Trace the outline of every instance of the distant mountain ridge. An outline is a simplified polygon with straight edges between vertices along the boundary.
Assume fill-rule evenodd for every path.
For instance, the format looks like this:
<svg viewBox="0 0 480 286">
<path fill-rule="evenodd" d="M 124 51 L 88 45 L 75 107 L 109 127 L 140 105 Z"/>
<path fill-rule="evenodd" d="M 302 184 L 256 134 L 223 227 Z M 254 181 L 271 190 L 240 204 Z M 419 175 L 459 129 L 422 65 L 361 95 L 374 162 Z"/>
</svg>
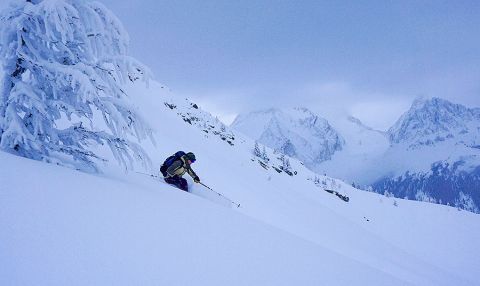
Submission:
<svg viewBox="0 0 480 286">
<path fill-rule="evenodd" d="M 274 110 L 245 114 L 239 116 L 232 126 L 264 144 L 298 159 L 315 172 L 341 178 L 354 184 L 382 194 L 388 193 L 398 197 L 450 205 L 475 212 L 480 213 L 480 108 L 469 108 L 440 98 L 422 99 L 414 100 L 410 109 L 403 114 L 387 132 L 377 131 L 365 125 L 357 118 L 350 116 L 341 120 L 328 121 L 305 108 L 295 108 L 295 112 Z M 302 138 L 310 141 L 311 146 L 299 140 L 290 140 L 299 132 L 310 135 Z M 323 144 L 318 142 L 336 142 L 336 144 Z M 294 113 L 299 111 L 303 112 L 302 117 Z M 320 154 L 320 160 L 311 160 Z M 277 116 L 264 116 L 274 112 Z M 316 147 L 324 152 L 314 152 Z"/>
</svg>

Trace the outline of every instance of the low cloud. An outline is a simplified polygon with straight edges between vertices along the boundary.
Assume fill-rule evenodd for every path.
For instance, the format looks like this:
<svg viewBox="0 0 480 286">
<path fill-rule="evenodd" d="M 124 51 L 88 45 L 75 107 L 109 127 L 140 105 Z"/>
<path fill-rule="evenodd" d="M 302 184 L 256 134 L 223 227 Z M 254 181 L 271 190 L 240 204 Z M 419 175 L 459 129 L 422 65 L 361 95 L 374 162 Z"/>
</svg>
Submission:
<svg viewBox="0 0 480 286">
<path fill-rule="evenodd" d="M 228 125 L 232 122 L 238 114 L 261 109 L 273 108 L 307 107 L 321 116 L 328 118 L 336 118 L 351 115 L 358 118 L 365 124 L 375 129 L 385 131 L 393 125 L 403 113 L 407 111 L 416 97 L 422 96 L 426 97 L 439 96 L 451 101 L 473 107 L 478 101 L 477 97 L 464 95 L 463 97 L 449 96 L 439 91 L 440 95 L 421 93 L 388 93 L 381 90 L 366 90 L 344 81 L 308 82 L 300 86 L 288 86 L 288 83 L 274 87 L 264 87 L 256 89 L 246 89 L 238 88 L 207 90 L 191 92 L 181 92 L 176 94 L 190 98 L 195 101 L 206 110 L 210 112 Z M 471 84 L 472 88 L 476 85 Z M 449 90 L 448 94 L 453 93 Z"/>
<path fill-rule="evenodd" d="M 367 125 L 380 130 L 386 130 L 408 109 L 415 96 L 403 96 L 354 90 L 350 83 L 339 81 L 317 83 L 309 83 L 297 88 L 285 88 L 281 90 L 267 89 L 261 91 L 244 89 L 232 89 L 210 90 L 191 92 L 180 92 L 179 95 L 190 98 L 211 113 L 227 124 L 231 123 L 239 113 L 274 107 L 279 108 L 287 108 L 300 106 L 308 108 L 322 116 L 329 118 L 341 116 L 353 115 L 361 120 Z"/>
</svg>

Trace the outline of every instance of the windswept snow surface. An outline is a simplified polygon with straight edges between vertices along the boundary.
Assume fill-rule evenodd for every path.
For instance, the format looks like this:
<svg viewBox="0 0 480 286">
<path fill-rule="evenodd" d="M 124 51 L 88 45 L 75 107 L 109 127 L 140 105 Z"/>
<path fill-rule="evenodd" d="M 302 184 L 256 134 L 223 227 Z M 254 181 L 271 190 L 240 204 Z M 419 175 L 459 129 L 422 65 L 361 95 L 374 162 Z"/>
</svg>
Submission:
<svg viewBox="0 0 480 286">
<path fill-rule="evenodd" d="M 132 172 L 127 174 L 110 165 L 105 166 L 103 175 L 89 175 L 65 168 L 0 153 L 0 285 L 480 285 L 476 272 L 480 269 L 480 216 L 445 206 L 396 199 L 356 190 L 340 181 L 326 178 L 332 188 L 350 197 L 348 204 L 319 188 L 311 180 L 315 175 L 303 167 L 298 161 L 292 160 L 292 167 L 299 172 L 294 176 L 261 167 L 251 156 L 254 142 L 237 134 L 233 146 L 192 124 L 187 123 L 163 102 L 175 100 L 180 110 L 184 101 L 175 98 L 160 85 L 153 82 L 150 89 L 135 87 L 131 89 L 137 99 L 138 107 L 154 129 L 157 146 L 144 145 L 154 164 L 154 172 L 167 156 L 179 150 L 196 152 L 197 160 L 193 167 L 204 183 L 242 206 L 236 208 L 217 198 L 200 185 L 191 184 L 192 194 L 182 192 L 145 175 Z"/>
</svg>

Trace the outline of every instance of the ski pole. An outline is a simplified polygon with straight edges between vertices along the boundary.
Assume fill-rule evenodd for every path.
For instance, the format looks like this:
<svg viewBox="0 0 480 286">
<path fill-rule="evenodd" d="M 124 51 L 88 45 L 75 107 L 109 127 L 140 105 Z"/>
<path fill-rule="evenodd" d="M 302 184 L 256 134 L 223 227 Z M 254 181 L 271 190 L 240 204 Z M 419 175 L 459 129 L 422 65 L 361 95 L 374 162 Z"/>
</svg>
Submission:
<svg viewBox="0 0 480 286">
<path fill-rule="evenodd" d="M 240 206 L 240 204 L 238 204 L 220 193 L 217 192 L 213 190 L 213 189 L 206 185 L 201 182 L 197 182 L 200 184 L 213 192 L 229 201 L 231 203 L 237 206 L 238 209 Z M 141 174 L 152 177 L 156 178 L 160 177 L 157 175 L 149 174 L 141 172 L 136 171 L 136 173 Z"/>
<path fill-rule="evenodd" d="M 212 191 L 218 194 L 217 192 L 216 192 L 208 186 L 199 181 L 198 183 L 202 185 Z"/>
<path fill-rule="evenodd" d="M 222 194 L 215 191 L 206 185 L 201 182 L 197 182 L 200 184 L 213 192 L 229 201 L 231 203 L 237 206 L 237 208 L 240 207 L 240 204 L 238 204 L 235 202 L 231 200 Z"/>
</svg>

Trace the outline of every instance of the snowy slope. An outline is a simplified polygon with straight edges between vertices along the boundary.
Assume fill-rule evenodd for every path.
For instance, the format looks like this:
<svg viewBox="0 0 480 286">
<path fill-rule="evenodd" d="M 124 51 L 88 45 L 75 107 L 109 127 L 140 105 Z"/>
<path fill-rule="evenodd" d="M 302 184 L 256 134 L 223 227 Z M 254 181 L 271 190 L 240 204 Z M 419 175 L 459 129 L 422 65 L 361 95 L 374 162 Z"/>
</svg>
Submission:
<svg viewBox="0 0 480 286">
<path fill-rule="evenodd" d="M 376 281 L 393 285 L 403 285 L 403 281 L 320 246 L 240 214 L 155 182 L 142 182 L 140 177 L 127 182 L 87 175 L 70 170 L 23 159 L 1 153 L 1 161 L 11 167 L 1 175 L 2 192 L 0 224 L 3 230 L 0 234 L 0 265 L 0 285 L 259 285 L 289 285 L 294 284 L 309 285 L 328 284 L 351 285 L 360 277 L 364 283 L 372 284 Z M 24 182 L 7 179 L 18 176 L 19 172 L 23 173 Z M 351 275 L 343 276 L 343 266 L 352 270 Z"/>
<path fill-rule="evenodd" d="M 176 98 L 154 82 L 148 90 L 138 86 L 131 89 L 144 116 L 154 129 L 157 146 L 144 145 L 154 164 L 154 173 L 165 157 L 178 150 L 194 151 L 199 160 L 193 165 L 203 182 L 237 202 L 241 203 L 241 208 L 229 208 L 200 185 L 192 185 L 192 194 L 183 193 L 147 176 L 135 173 L 125 173 L 110 164 L 104 167 L 104 175 L 95 176 L 0 153 L 0 228 L 6 230 L 0 236 L 0 265 L 0 284 L 41 285 L 87 284 L 144 285 L 353 285 L 479 285 L 475 270 L 479 268 L 480 218 L 476 215 L 447 207 L 410 201 L 397 200 L 372 193 L 361 192 L 337 180 L 326 177 L 317 178 L 323 183 L 316 187 L 313 181 L 316 175 L 292 159 L 292 166 L 299 174 L 290 176 L 278 172 L 270 165 L 265 169 L 250 156 L 254 142 L 228 129 L 217 131 L 214 118 L 188 101 Z M 350 196 L 350 201 L 346 203 L 321 189 L 324 181 L 325 186 Z M 232 145 L 221 137 L 228 133 L 235 138 Z M 203 122 L 212 122 L 212 127 L 206 131 Z M 198 118 L 189 122 L 184 118 Z M 269 150 L 270 157 L 276 156 Z"/>
</svg>

